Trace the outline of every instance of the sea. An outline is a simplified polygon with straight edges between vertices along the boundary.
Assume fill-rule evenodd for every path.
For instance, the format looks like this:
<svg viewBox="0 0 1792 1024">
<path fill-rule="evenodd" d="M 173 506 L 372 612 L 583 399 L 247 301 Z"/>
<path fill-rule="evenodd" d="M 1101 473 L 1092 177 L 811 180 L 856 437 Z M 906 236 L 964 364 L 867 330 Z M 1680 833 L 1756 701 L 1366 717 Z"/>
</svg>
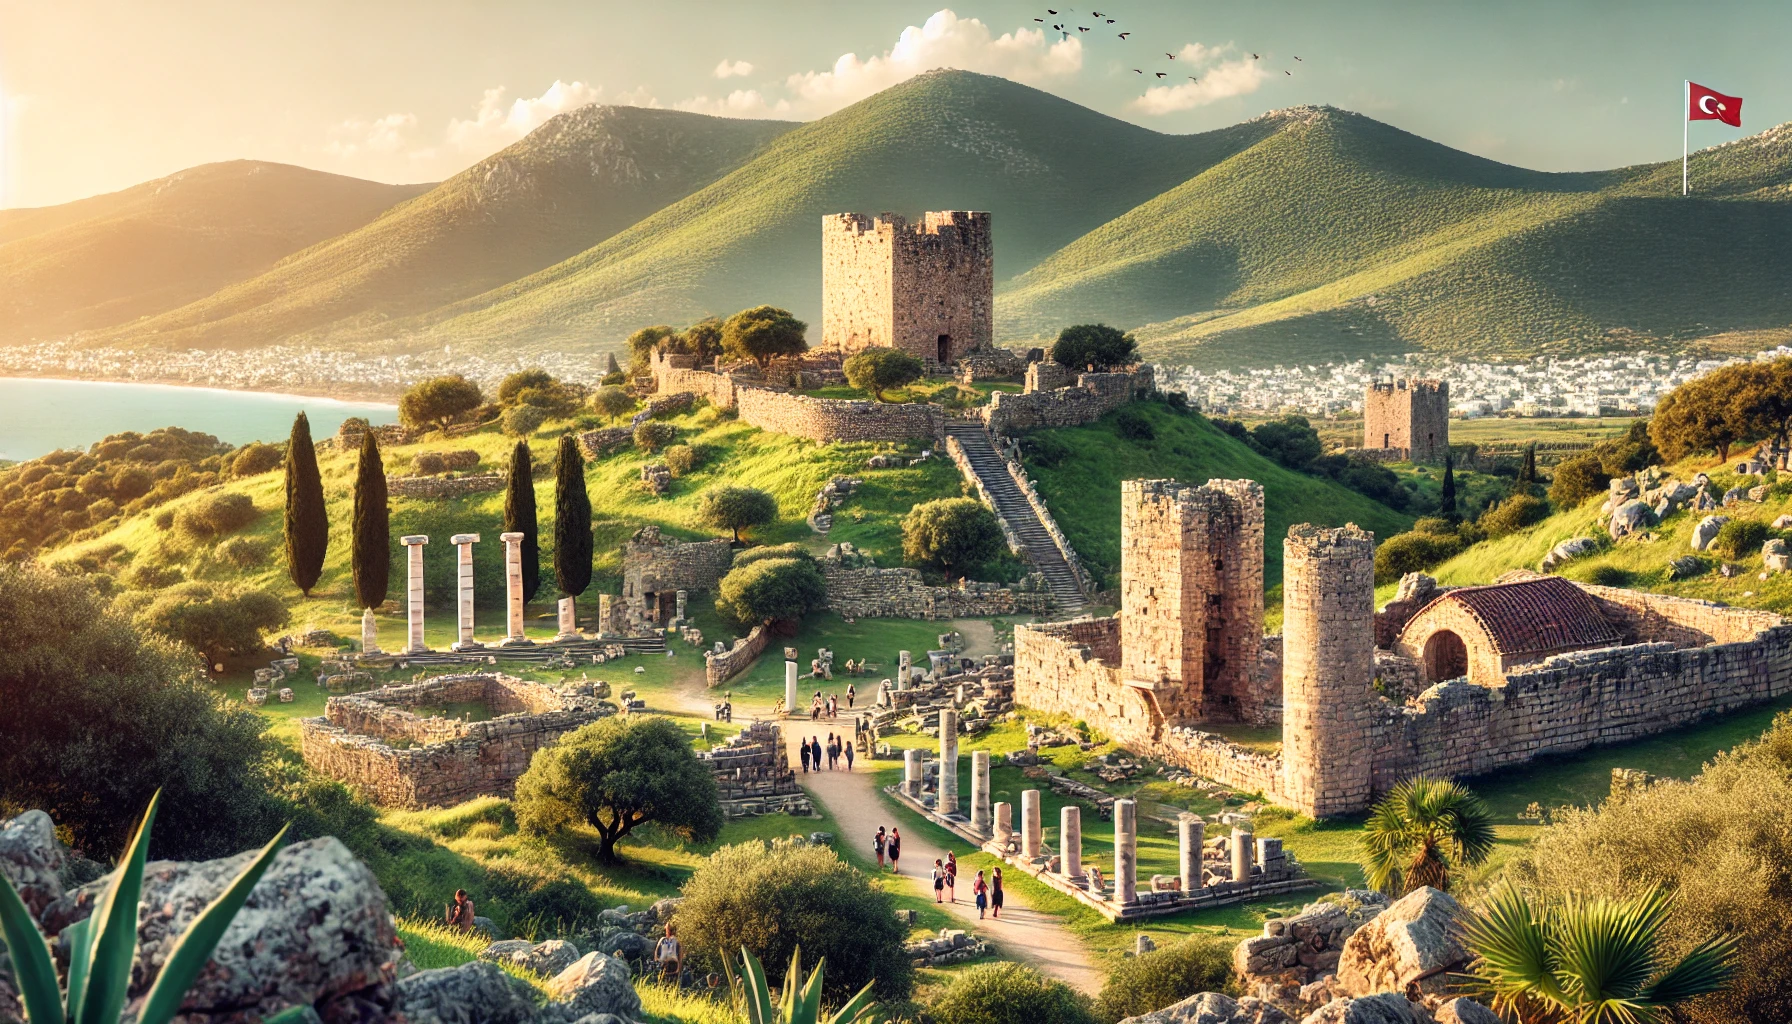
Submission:
<svg viewBox="0 0 1792 1024">
<path fill-rule="evenodd" d="M 306 412 L 314 439 L 333 434 L 343 420 L 358 415 L 377 425 L 397 421 L 396 405 L 281 394 L 173 385 L 0 377 L 0 460 L 22 461 L 62 448 L 85 448 L 109 435 L 126 431 L 148 432 L 159 427 L 176 426 L 213 435 L 235 446 L 257 440 L 275 443 L 288 437 L 296 413 Z"/>
</svg>

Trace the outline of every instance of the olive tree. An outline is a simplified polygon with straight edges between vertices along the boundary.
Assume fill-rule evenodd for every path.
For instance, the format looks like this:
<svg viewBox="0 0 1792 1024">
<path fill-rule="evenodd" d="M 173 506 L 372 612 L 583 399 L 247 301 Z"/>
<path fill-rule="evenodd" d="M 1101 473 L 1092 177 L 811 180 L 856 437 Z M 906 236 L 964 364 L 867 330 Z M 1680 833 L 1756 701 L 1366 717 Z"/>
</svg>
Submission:
<svg viewBox="0 0 1792 1024">
<path fill-rule="evenodd" d="M 1050 355 L 1053 361 L 1072 370 L 1080 371 L 1089 368 L 1105 370 L 1128 365 L 1136 359 L 1137 344 L 1134 338 L 1118 329 L 1101 324 L 1084 324 L 1064 328 L 1052 346 Z"/>
<path fill-rule="evenodd" d="M 769 558 L 750 562 L 733 569 L 718 583 L 717 611 L 726 619 L 744 629 L 763 624 L 795 622 L 826 603 L 826 581 L 812 558 Z"/>
<path fill-rule="evenodd" d="M 993 512 L 980 501 L 968 497 L 925 502 L 912 508 L 902 523 L 905 556 L 913 561 L 938 565 L 948 572 L 970 568 L 994 558 L 1002 550 L 1004 538 Z"/>
<path fill-rule="evenodd" d="M 776 522 L 778 510 L 776 499 L 768 492 L 755 488 L 739 486 L 719 486 L 706 491 L 699 499 L 697 510 L 700 521 L 714 528 L 731 530 L 735 542 L 741 542 L 741 530 Z"/>
<path fill-rule="evenodd" d="M 430 378 L 415 384 L 404 393 L 399 402 L 399 417 L 406 426 L 419 429 L 430 426 L 446 426 L 457 418 L 479 407 L 483 400 L 479 386 L 460 374 Z"/>
<path fill-rule="evenodd" d="M 873 347 L 857 353 L 844 361 L 842 369 L 848 383 L 854 387 L 871 395 L 878 401 L 885 401 L 884 392 L 889 389 L 902 387 L 919 379 L 925 370 L 921 360 L 902 350 L 889 347 Z"/>
<path fill-rule="evenodd" d="M 807 325 L 793 316 L 789 311 L 767 305 L 763 305 L 736 313 L 722 324 L 722 352 L 729 358 L 753 361 L 763 371 L 777 356 L 800 355 L 808 349 L 805 337 Z"/>
</svg>

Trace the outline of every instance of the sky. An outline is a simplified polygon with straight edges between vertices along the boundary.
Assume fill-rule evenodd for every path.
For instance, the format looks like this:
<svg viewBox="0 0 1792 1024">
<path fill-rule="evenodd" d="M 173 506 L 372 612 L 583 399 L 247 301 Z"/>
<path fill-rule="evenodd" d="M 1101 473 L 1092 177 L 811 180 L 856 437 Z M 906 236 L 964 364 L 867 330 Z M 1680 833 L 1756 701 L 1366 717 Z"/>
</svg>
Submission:
<svg viewBox="0 0 1792 1024">
<path fill-rule="evenodd" d="M 510 144 L 553 115 L 593 101 L 655 106 L 734 116 L 813 120 L 935 66 L 1000 74 L 1162 133 L 1210 130 L 1295 104 L 1334 104 L 1491 159 L 1547 170 L 1583 170 L 1673 158 L 1680 147 L 1683 78 L 1746 99 L 1742 131 L 1706 121 L 1691 126 L 1695 150 L 1792 120 L 1792 87 L 1782 50 L 1792 31 L 1792 4 L 1781 2 L 1457 2 L 1137 0 L 1094 6 L 964 0 L 949 3 L 665 0 L 572 3 L 357 0 L 114 2 L 110 0 L 0 0 L 0 207 L 50 205 L 119 189 L 205 162 L 252 157 L 389 182 L 437 181 Z"/>
</svg>

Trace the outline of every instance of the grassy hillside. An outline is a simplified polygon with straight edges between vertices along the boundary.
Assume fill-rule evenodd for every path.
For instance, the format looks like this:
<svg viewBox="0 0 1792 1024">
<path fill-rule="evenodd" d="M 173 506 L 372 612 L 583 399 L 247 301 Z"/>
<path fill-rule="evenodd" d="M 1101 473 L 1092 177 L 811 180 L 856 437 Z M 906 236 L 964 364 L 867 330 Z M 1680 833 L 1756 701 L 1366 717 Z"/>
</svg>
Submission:
<svg viewBox="0 0 1792 1024">
<path fill-rule="evenodd" d="M 7 283 L 0 301 L 0 344 L 25 342 L 111 326 L 175 308 L 263 271 L 294 252 L 367 223 L 388 208 L 428 189 L 430 185 L 388 185 L 276 163 L 241 160 L 203 165 L 118 192 L 53 207 L 0 211 L 0 279 Z"/>
<path fill-rule="evenodd" d="M 723 175 L 770 140 L 794 127 L 791 122 L 743 120 L 637 107 L 588 106 L 556 117 L 523 139 L 367 225 L 319 244 L 260 275 L 158 318 L 113 332 L 106 340 L 183 347 L 251 346 L 285 340 L 391 338 L 399 330 L 391 322 L 475 295 L 546 268 L 597 243 Z"/>
<path fill-rule="evenodd" d="M 1289 526 L 1304 521 L 1336 526 L 1353 521 L 1383 538 L 1410 528 L 1411 518 L 1324 479 L 1288 470 L 1261 456 L 1197 415 L 1178 413 L 1152 402 L 1130 405 L 1153 425 L 1155 440 L 1131 440 L 1119 435 L 1112 415 L 1093 425 L 1037 432 L 1063 444 L 1071 454 L 1048 467 L 1029 457 L 1028 469 L 1054 517 L 1082 558 L 1106 573 L 1118 573 L 1120 561 L 1120 482 L 1136 478 L 1169 478 L 1196 484 L 1215 478 L 1244 478 L 1258 481 L 1265 487 L 1265 583 L 1273 588 L 1281 579 L 1281 542 Z"/>
</svg>

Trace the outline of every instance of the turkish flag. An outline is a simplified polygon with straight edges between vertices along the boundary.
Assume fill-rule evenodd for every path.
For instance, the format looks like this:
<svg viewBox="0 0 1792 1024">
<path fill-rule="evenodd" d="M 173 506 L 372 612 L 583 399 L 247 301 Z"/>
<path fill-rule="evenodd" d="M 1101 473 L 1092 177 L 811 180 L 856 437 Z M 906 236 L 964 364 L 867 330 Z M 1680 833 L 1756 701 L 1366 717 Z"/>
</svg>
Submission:
<svg viewBox="0 0 1792 1024">
<path fill-rule="evenodd" d="M 1722 94 L 1698 84 L 1689 82 L 1689 106 L 1687 116 L 1688 120 L 1719 120 L 1733 127 L 1741 128 L 1741 117 L 1742 99 Z"/>
</svg>

